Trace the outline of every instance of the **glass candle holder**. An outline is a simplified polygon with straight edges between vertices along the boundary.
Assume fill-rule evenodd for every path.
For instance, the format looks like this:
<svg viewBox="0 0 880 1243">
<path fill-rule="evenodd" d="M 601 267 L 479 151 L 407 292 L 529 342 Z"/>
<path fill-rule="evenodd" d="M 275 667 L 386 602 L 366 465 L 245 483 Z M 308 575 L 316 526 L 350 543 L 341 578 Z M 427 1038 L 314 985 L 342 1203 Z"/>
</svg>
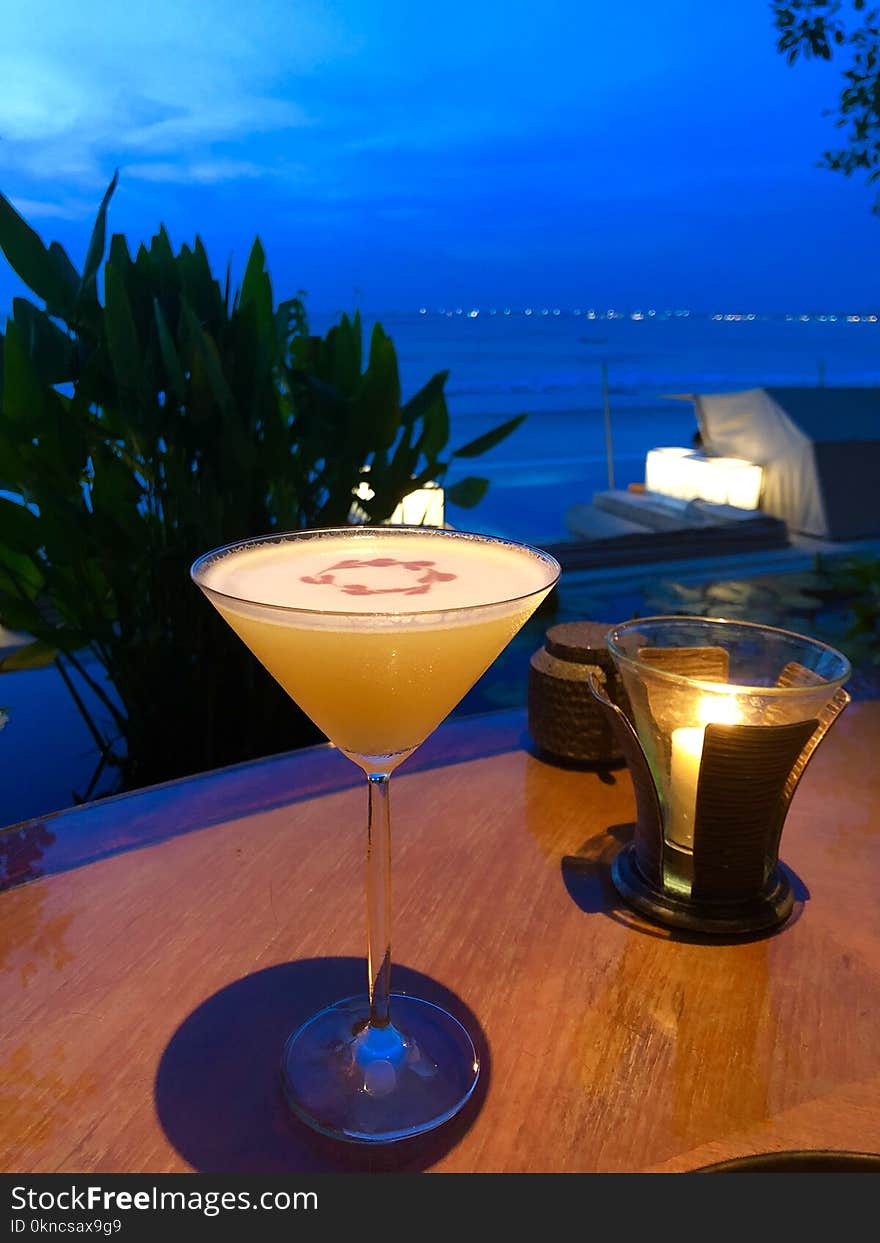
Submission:
<svg viewBox="0 0 880 1243">
<path fill-rule="evenodd" d="M 776 927 L 790 915 L 794 899 L 790 879 L 779 863 L 780 837 L 794 791 L 815 749 L 851 698 L 842 687 L 851 670 L 843 654 L 809 637 L 757 624 L 689 617 L 657 617 L 630 621 L 610 629 L 606 641 L 626 689 L 630 716 L 612 701 L 598 676 L 591 685 L 620 741 L 636 790 L 637 822 L 633 841 L 615 859 L 611 872 L 617 890 L 629 904 L 654 921 L 668 926 L 724 935 L 758 932 Z"/>
</svg>

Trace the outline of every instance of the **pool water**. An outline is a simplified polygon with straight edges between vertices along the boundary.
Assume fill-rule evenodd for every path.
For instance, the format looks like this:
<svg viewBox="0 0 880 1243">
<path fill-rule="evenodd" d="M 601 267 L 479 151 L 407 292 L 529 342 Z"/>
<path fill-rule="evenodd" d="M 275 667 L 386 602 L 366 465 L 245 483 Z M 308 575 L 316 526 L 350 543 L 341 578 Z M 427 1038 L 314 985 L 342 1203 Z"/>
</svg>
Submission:
<svg viewBox="0 0 880 1243">
<path fill-rule="evenodd" d="M 804 633 L 844 652 L 852 663 L 853 673 L 846 687 L 854 699 L 880 698 L 880 626 L 872 635 L 852 635 L 858 604 L 821 568 L 808 571 L 763 574 L 741 579 L 722 577 L 699 583 L 681 582 L 673 578 L 638 578 L 635 572 L 630 586 L 625 580 L 599 581 L 588 571 L 564 574 L 556 590 L 458 706 L 455 715 L 526 706 L 529 659 L 542 645 L 546 630 L 557 623 L 588 620 L 614 625 L 631 618 L 673 614 L 714 617 L 755 622 Z"/>
</svg>

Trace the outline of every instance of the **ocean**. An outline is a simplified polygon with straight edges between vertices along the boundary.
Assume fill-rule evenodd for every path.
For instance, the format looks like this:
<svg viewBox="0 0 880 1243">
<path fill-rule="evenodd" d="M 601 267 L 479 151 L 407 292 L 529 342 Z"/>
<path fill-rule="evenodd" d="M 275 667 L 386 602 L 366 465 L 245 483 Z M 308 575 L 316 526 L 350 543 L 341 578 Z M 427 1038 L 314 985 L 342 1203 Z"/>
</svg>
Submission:
<svg viewBox="0 0 880 1243">
<path fill-rule="evenodd" d="M 529 416 L 508 439 L 481 458 L 453 461 L 448 481 L 470 473 L 490 480 L 488 495 L 472 510 L 448 508 L 447 519 L 453 526 L 530 541 L 549 542 L 571 538 L 564 521 L 567 508 L 610 486 L 603 403 L 603 366 L 607 375 L 614 486 L 643 481 L 647 450 L 662 445 L 690 445 L 696 426 L 692 401 L 672 399 L 678 394 L 723 392 L 769 385 L 880 385 L 880 322 L 865 316 L 852 323 L 844 316 L 715 318 L 708 314 L 618 312 L 616 318 L 588 318 L 587 312 L 537 307 L 532 312 L 461 308 L 424 311 L 364 314 L 365 340 L 373 322 L 379 321 L 396 345 L 404 399 L 412 395 L 436 370 L 450 371 L 446 389 L 451 425 L 450 449 L 465 443 L 516 414 Z M 312 314 L 313 329 L 325 332 L 333 317 Z"/>
</svg>

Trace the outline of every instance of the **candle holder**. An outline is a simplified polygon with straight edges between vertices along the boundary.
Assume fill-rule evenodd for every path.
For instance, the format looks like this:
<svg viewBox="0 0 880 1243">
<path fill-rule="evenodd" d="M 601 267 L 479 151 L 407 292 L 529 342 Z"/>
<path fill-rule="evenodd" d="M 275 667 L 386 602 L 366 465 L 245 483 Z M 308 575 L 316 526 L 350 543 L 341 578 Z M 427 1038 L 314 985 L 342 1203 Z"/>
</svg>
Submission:
<svg viewBox="0 0 880 1243">
<path fill-rule="evenodd" d="M 542 647 L 532 654 L 529 670 L 527 703 L 529 731 L 542 756 L 557 762 L 595 766 L 618 764 L 623 760 L 618 740 L 602 708 L 591 692 L 590 677 L 597 667 L 604 674 L 609 694 L 616 703 L 623 703 L 624 690 L 606 643 L 607 624 L 583 621 L 558 623 L 547 630 Z"/>
<path fill-rule="evenodd" d="M 627 903 L 654 923 L 718 936 L 766 932 L 787 920 L 795 901 L 789 877 L 779 862 L 780 836 L 795 789 L 819 743 L 851 698 L 842 687 L 851 671 L 844 655 L 810 638 L 758 624 L 685 617 L 656 617 L 626 622 L 608 631 L 607 643 L 626 690 L 632 719 L 612 700 L 599 671 L 591 676 L 591 687 L 618 738 L 634 784 L 638 816 L 633 841 L 616 856 L 611 869 L 615 887 Z"/>
</svg>

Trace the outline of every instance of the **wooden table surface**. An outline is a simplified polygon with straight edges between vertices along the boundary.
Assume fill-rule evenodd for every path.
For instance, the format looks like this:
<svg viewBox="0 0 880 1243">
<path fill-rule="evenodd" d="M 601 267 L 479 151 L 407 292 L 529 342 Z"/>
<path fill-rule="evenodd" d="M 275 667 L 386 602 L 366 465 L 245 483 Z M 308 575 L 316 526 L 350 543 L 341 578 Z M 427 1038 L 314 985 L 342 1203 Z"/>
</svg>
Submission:
<svg viewBox="0 0 880 1243">
<path fill-rule="evenodd" d="M 508 712 L 449 722 L 393 778 L 395 931 L 393 987 L 443 1001 L 476 1030 L 484 1067 L 479 1089 L 462 1115 L 423 1140 L 377 1149 L 325 1141 L 290 1116 L 280 1097 L 276 1068 L 285 1035 L 321 1005 L 364 988 L 365 793 L 360 773 L 331 747 L 316 748 L 93 804 L 0 834 L 0 858 L 8 883 L 0 900 L 0 1168 L 15 1172 L 282 1172 L 344 1169 L 470 1171 L 683 1171 L 746 1153 L 813 1148 L 880 1152 L 880 703 L 853 703 L 818 752 L 797 792 L 783 835 L 781 857 L 797 877 L 799 898 L 792 919 L 772 936 L 735 945 L 680 938 L 643 924 L 618 902 L 606 869 L 635 812 L 627 770 L 601 774 L 555 767 L 530 754 L 524 713 Z"/>
</svg>

